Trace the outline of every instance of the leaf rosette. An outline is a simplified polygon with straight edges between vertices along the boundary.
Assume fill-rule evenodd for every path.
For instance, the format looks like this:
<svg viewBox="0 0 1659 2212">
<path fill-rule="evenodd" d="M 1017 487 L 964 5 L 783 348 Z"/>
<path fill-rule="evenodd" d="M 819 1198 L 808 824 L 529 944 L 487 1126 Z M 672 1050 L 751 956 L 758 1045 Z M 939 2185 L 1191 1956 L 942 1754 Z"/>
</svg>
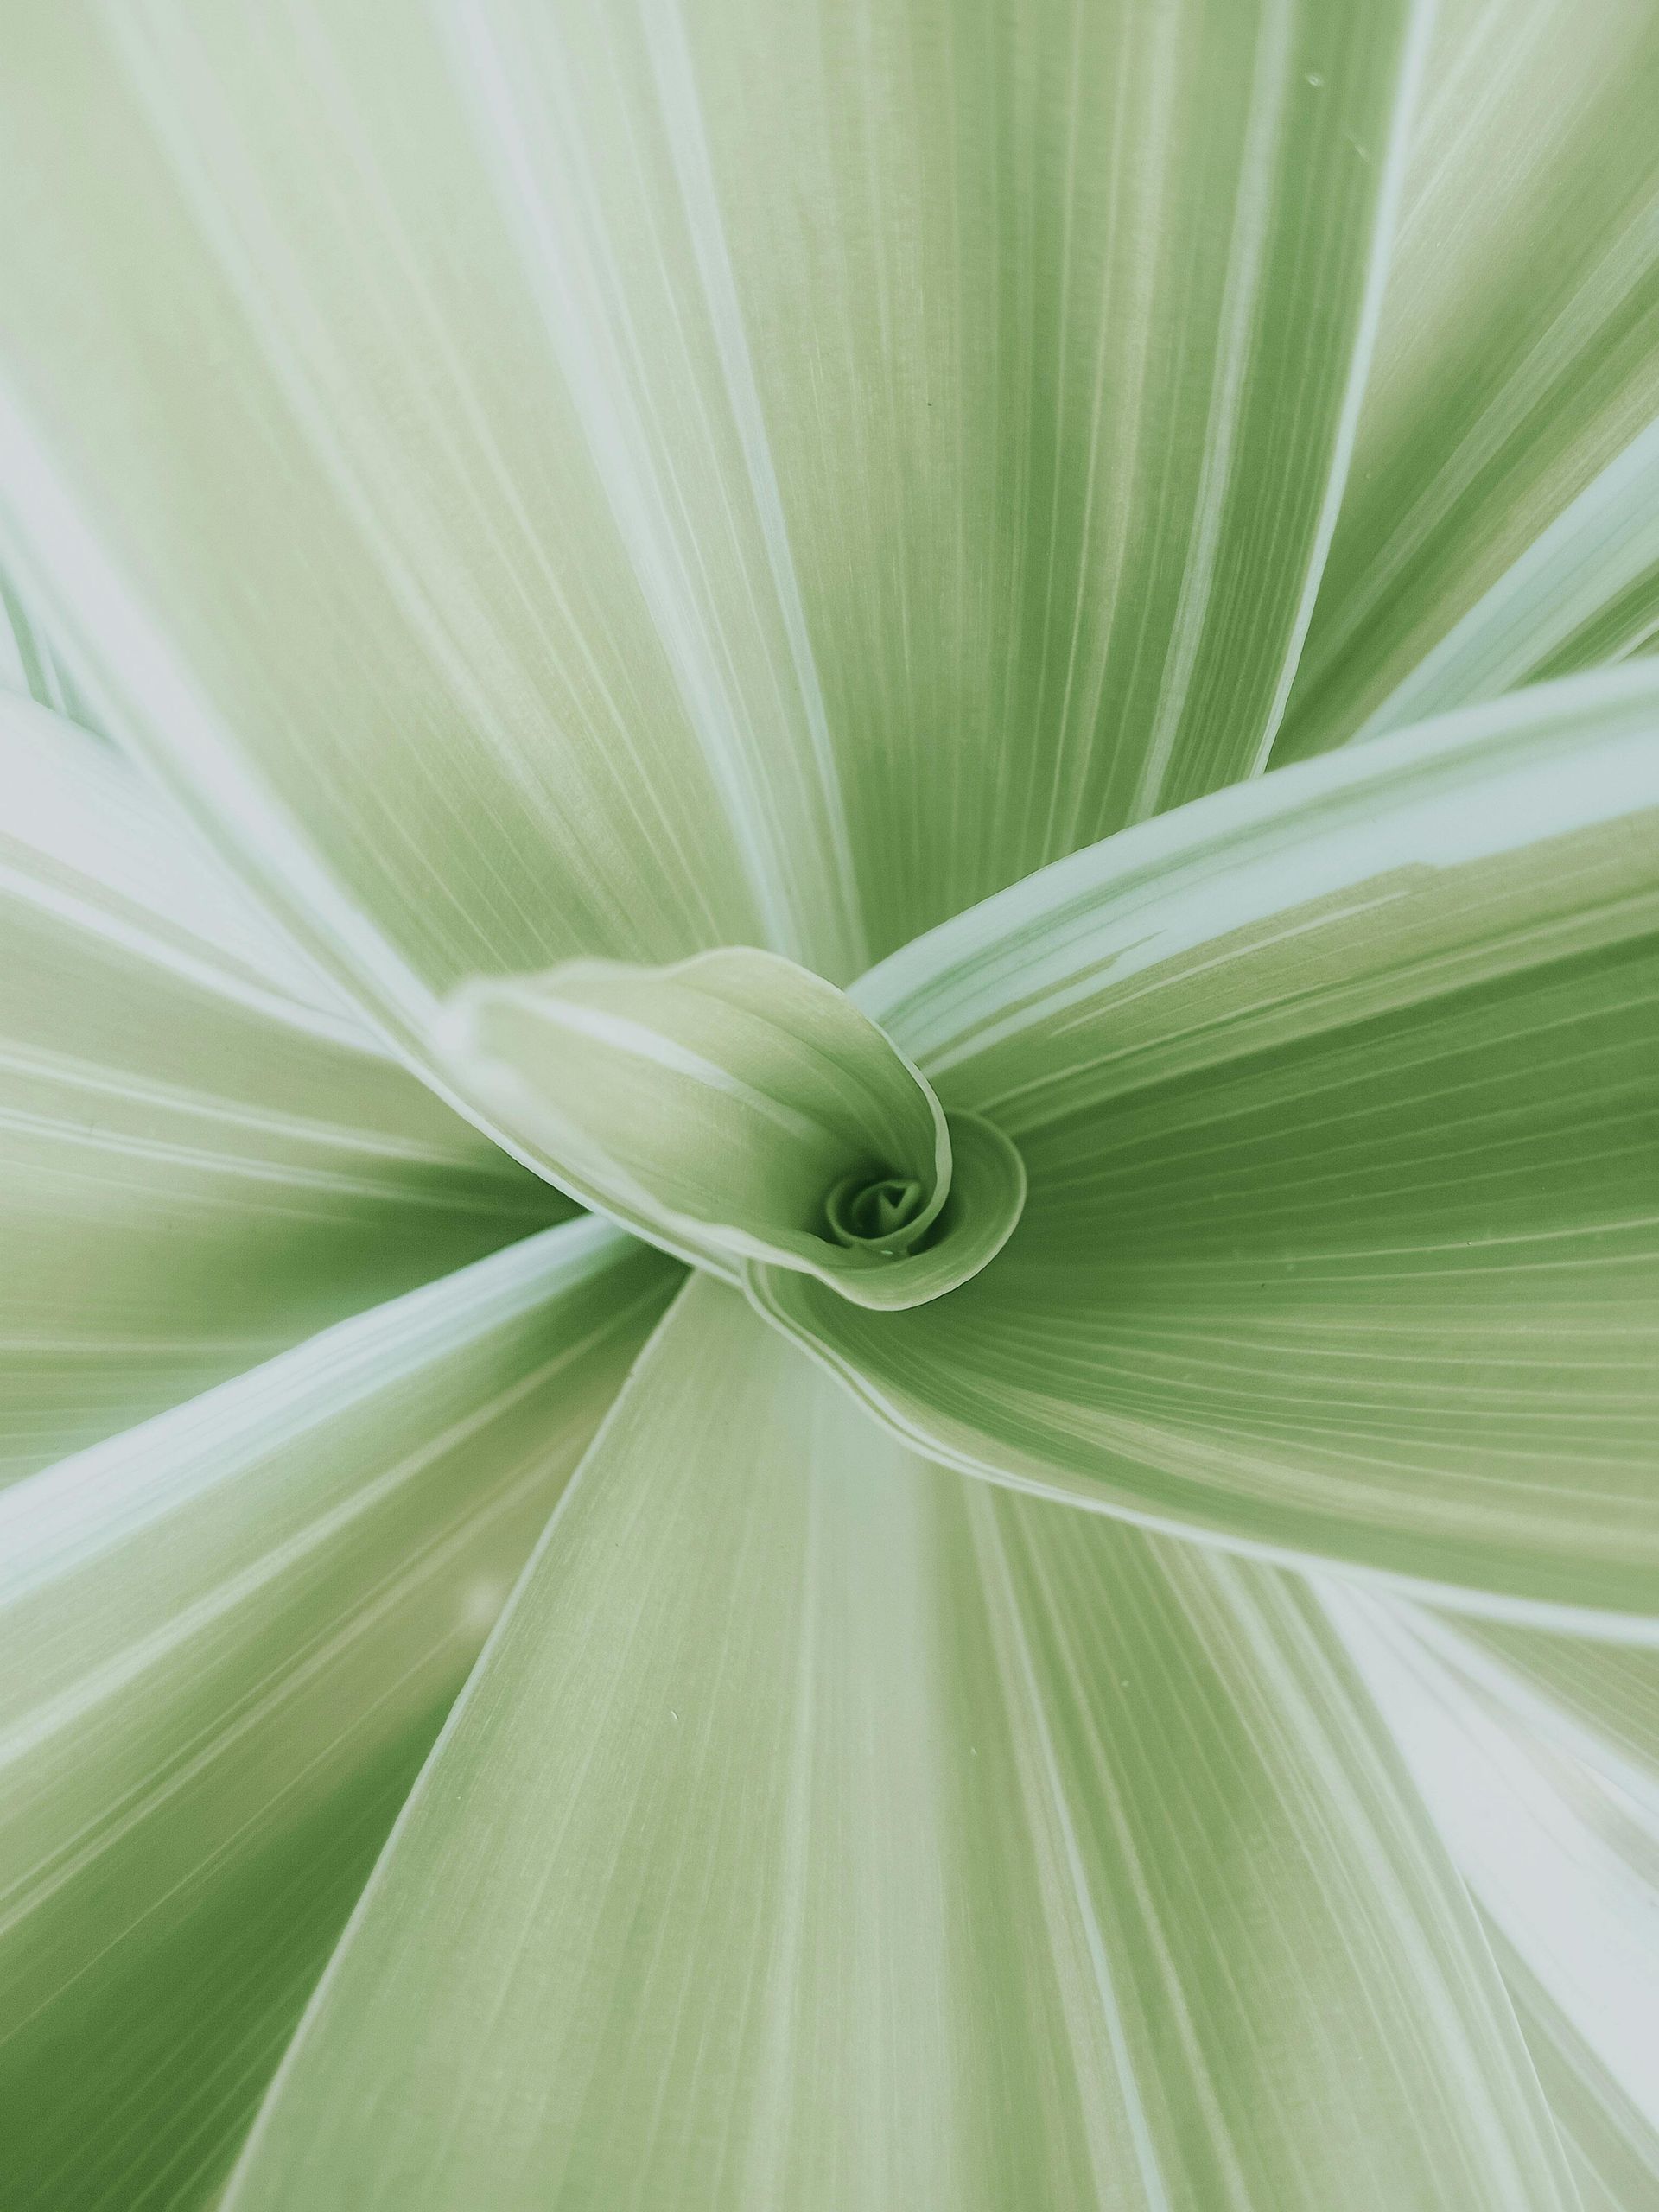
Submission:
<svg viewBox="0 0 1659 2212">
<path fill-rule="evenodd" d="M 990 1121 L 970 1112 L 948 1116 L 922 1072 L 843 992 L 778 954 L 732 947 L 655 969 L 599 960 L 572 963 L 538 976 L 476 979 L 453 995 L 436 1033 L 437 1050 L 459 1091 L 490 1114 L 556 1181 L 683 1256 L 736 1280 L 799 1273 L 858 1306 L 898 1311 L 934 1301 L 979 1274 L 1007 1243 L 1023 1210 L 1027 1180 L 1017 1148 Z"/>
</svg>

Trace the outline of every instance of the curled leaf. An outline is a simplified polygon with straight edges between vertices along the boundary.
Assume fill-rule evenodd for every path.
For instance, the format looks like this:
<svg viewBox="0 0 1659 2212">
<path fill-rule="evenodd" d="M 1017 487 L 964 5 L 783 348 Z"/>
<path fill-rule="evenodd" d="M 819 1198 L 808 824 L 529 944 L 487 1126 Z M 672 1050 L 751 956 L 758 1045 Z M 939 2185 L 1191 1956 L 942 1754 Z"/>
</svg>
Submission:
<svg viewBox="0 0 1659 2212">
<path fill-rule="evenodd" d="M 812 1276 L 855 1305 L 912 1306 L 940 1296 L 978 1272 L 1007 1241 L 1024 1203 L 1024 1171 L 1010 1141 L 975 1116 L 948 1122 L 932 1088 L 874 1020 L 834 986 L 774 953 L 735 947 L 654 969 L 603 961 L 573 962 L 539 976 L 474 980 L 451 999 L 438 1046 L 458 1084 L 501 1122 L 557 1180 L 671 1248 L 734 1276 L 747 1265 Z"/>
</svg>

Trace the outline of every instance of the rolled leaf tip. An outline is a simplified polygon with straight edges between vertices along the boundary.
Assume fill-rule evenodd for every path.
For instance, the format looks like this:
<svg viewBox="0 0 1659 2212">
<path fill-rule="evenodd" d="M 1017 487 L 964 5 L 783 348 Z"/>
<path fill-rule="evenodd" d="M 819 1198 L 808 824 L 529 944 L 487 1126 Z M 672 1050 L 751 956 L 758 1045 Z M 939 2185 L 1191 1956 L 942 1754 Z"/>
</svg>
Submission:
<svg viewBox="0 0 1659 2212">
<path fill-rule="evenodd" d="M 473 979 L 450 999 L 435 1042 L 455 1085 L 560 1185 L 696 1263 L 737 1281 L 756 1268 L 811 1275 L 855 1304 L 894 1309 L 929 1302 L 976 1274 L 1006 1243 L 1024 1205 L 1025 1175 L 1011 1141 L 974 1116 L 947 1117 L 926 1078 L 873 1020 L 835 987 L 779 955 L 734 947 L 660 969 L 583 960 L 537 976 Z"/>
</svg>

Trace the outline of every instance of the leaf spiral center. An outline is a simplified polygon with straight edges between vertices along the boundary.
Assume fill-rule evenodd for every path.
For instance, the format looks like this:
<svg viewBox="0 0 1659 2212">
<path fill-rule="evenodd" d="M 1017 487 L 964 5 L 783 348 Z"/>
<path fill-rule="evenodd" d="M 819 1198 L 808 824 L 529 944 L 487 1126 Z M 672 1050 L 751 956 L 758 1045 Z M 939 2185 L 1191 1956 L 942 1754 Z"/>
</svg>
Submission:
<svg viewBox="0 0 1659 2212">
<path fill-rule="evenodd" d="M 825 1217 L 831 1234 L 840 1245 L 893 1255 L 908 1249 L 931 1224 L 925 1184 L 918 1179 L 886 1173 L 872 1179 L 861 1171 L 843 1178 L 832 1187 L 825 1201 Z"/>
</svg>

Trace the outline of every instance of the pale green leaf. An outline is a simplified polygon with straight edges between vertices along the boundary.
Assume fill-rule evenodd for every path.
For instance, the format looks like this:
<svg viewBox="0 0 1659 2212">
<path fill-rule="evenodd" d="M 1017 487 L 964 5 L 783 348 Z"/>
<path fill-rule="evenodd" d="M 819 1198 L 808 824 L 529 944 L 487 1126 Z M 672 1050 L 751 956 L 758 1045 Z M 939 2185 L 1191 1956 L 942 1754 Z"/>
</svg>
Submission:
<svg viewBox="0 0 1659 2212">
<path fill-rule="evenodd" d="M 1401 221 L 1348 486 L 1275 759 L 1295 759 L 1339 742 L 1363 726 L 1394 725 L 1535 674 L 1555 673 L 1630 648 L 1659 614 L 1649 494 L 1633 486 L 1627 451 L 1659 414 L 1659 13 L 1640 0 L 1447 0 L 1425 71 Z M 1414 704 L 1409 686 L 1426 661 L 1434 677 Z M 1527 609 L 1539 623 L 1538 652 L 1527 653 Z"/>
<path fill-rule="evenodd" d="M 915 1459 L 716 1283 L 697 1279 L 664 1324 L 577 1477 L 413 1796 L 284 2065 L 226 2198 L 226 2212 L 657 2206 L 737 2212 L 1223 2208 L 1230 2212 L 1505 2212 L 1571 2203 L 1548 2119 L 1471 1913 L 1314 1602 L 1294 1579 L 971 1483 Z"/>
<path fill-rule="evenodd" d="M 1516 1600 L 1659 1612 L 1659 669 L 1641 665 L 1565 682 L 1236 788 L 1076 856 L 919 942 L 861 983 L 856 995 L 925 1071 L 949 1113 L 979 1112 L 1015 1138 L 1030 1179 L 1021 1224 L 992 1268 L 945 1300 L 901 1315 L 864 1316 L 800 1276 L 766 1279 L 766 1306 L 925 1449 L 987 1472 L 1231 1542 L 1336 1558 Z"/>
<path fill-rule="evenodd" d="M 1531 1680 L 1494 1656 L 1486 1637 L 1407 1608 L 1380 1605 L 1333 1589 L 1329 1607 L 1395 1731 L 1436 1823 L 1491 1928 L 1494 1947 L 1589 2206 L 1637 2212 L 1659 2199 L 1659 1769 L 1630 1764 L 1622 1745 L 1586 1716 L 1585 1675 L 1599 1673 L 1618 1728 L 1638 1703 L 1655 1719 L 1653 1650 L 1592 1644 L 1580 1638 L 1509 1629 L 1497 1633 L 1540 1662 Z M 1578 1712 L 1556 1705 L 1538 1683 L 1564 1669 L 1579 1677 Z"/>
<path fill-rule="evenodd" d="M 1524 683 L 1624 658 L 1659 637 L 1659 421 L 1618 454 L 1369 716 L 1354 735 L 1366 739 L 1463 704 L 1496 696 Z"/>
<path fill-rule="evenodd" d="M 28 702 L 0 700 L 0 1480 L 10 1478 L 190 1395 L 324 1325 L 557 1219 L 568 1203 L 501 1155 L 395 1064 L 108 746 Z"/>
<path fill-rule="evenodd" d="M 0 2163 L 7 2212 L 200 2203 L 222 2172 L 418 1764 L 562 1487 L 678 1275 L 673 1264 L 595 1222 L 563 1225 L 364 1316 L 128 1433 L 15 1485 L 0 1497 L 0 2103 L 6 2116 Z"/>
<path fill-rule="evenodd" d="M 721 942 L 767 944 L 840 982 L 925 926 L 1107 830 L 1230 779 L 1261 757 L 1287 683 L 1342 480 L 1376 309 L 1421 13 L 1404 1 L 1233 0 L 966 12 L 952 0 L 629 10 L 605 0 L 287 8 L 259 18 L 199 5 L 26 11 L 13 28 L 4 130 L 29 216 L 6 227 L 0 274 L 11 338 L 0 468 L 27 582 L 93 677 L 102 723 L 150 756 L 251 877 L 405 1035 L 467 974 L 531 971 L 580 954 L 660 963 Z"/>
<path fill-rule="evenodd" d="M 474 1099 L 562 1184 L 673 1249 L 733 1276 L 743 1262 L 760 1260 L 806 1271 L 842 1295 L 871 1307 L 899 1307 L 944 1294 L 992 1260 L 1012 1230 L 1024 1198 L 1024 1171 L 1008 1140 L 970 1116 L 951 1127 L 926 1082 L 858 1007 L 831 984 L 774 954 L 742 947 L 703 954 L 666 969 L 575 962 L 537 976 L 475 980 L 454 997 L 440 1030 L 440 1058 L 460 1092 Z"/>
<path fill-rule="evenodd" d="M 1580 2194 L 1582 2212 L 1646 2212 L 1659 2198 L 1659 2127 L 1627 2094 L 1615 2076 L 1551 1999 L 1497 1930 L 1489 1927 L 1489 1935 Z M 1649 2011 L 1640 2031 L 1651 2036 L 1659 2027 Z"/>
<path fill-rule="evenodd" d="M 1503 1688 L 1512 1706 L 1520 1702 L 1516 1691 L 1522 1686 L 1533 1694 L 1526 1713 L 1532 1726 L 1559 1739 L 1576 1757 L 1602 1766 L 1625 1788 L 1641 1788 L 1643 1777 L 1659 1789 L 1659 1622 L 1645 1642 L 1603 1641 L 1496 1620 L 1472 1618 L 1459 1623 L 1464 1642 L 1459 1661 L 1467 1672 L 1482 1649 L 1502 1662 Z"/>
<path fill-rule="evenodd" d="M 86 711 L 44 628 L 10 577 L 0 572 L 0 690 L 32 700 L 73 720 L 86 718 Z"/>
</svg>

